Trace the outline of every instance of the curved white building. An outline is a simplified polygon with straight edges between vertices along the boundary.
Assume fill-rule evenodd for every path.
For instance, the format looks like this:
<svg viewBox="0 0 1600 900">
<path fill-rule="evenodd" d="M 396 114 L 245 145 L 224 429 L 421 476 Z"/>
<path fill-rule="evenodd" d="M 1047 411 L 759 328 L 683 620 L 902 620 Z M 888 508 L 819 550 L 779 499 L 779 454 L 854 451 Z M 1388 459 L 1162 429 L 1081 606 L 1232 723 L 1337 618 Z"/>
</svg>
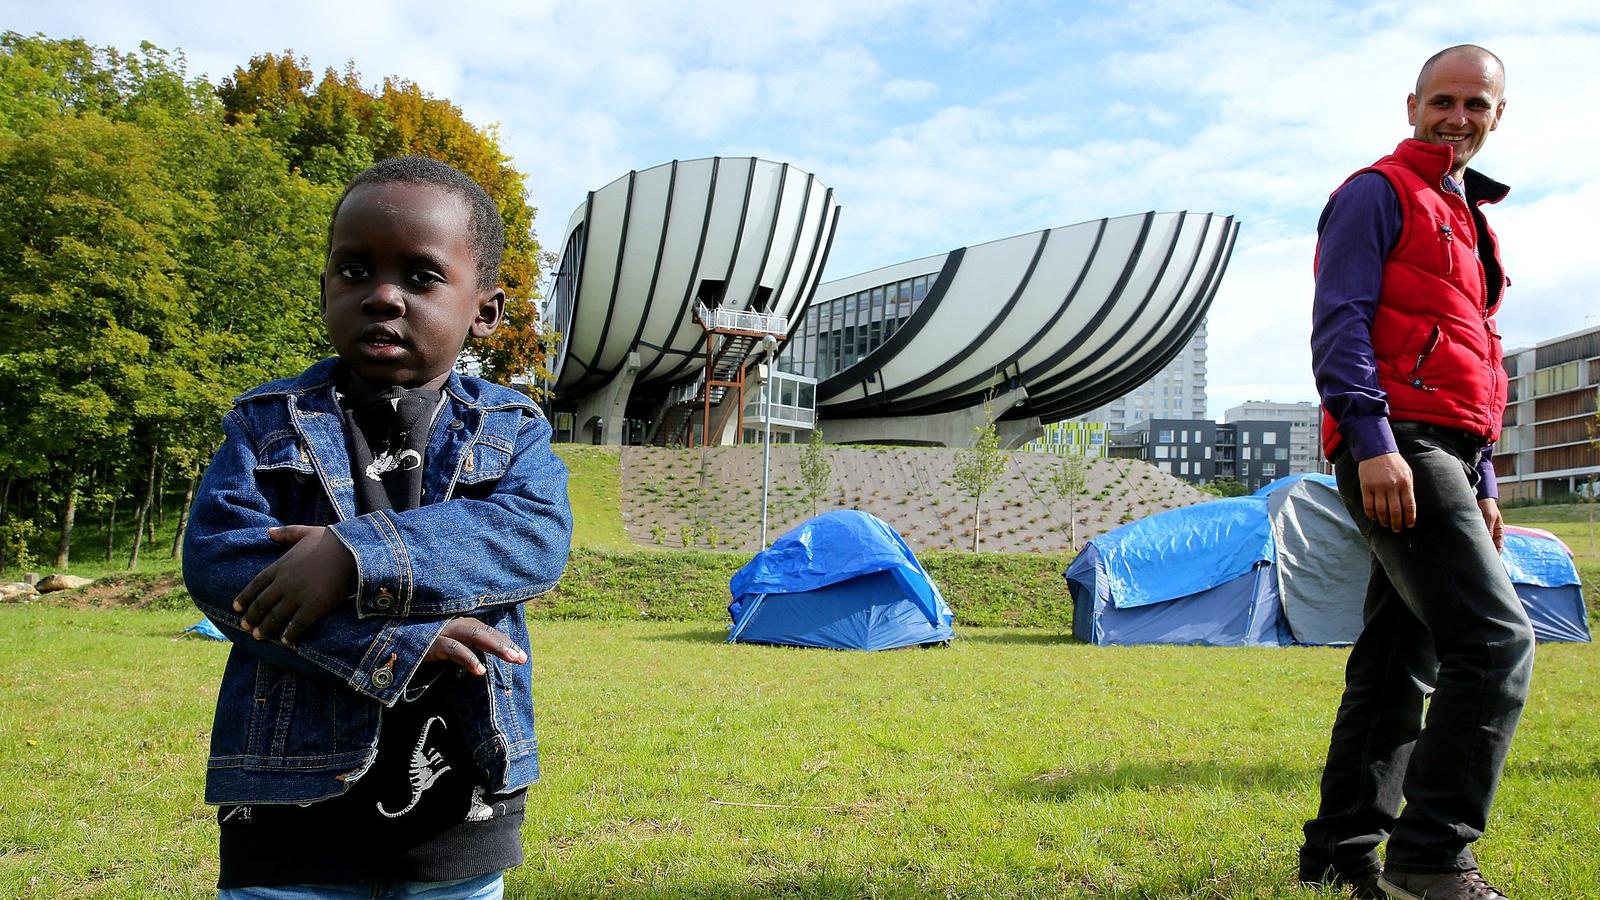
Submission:
<svg viewBox="0 0 1600 900">
<path fill-rule="evenodd" d="M 879 269 L 823 284 L 785 355 L 784 368 L 817 379 L 817 414 L 830 441 L 886 441 L 966 445 L 987 397 L 1010 446 L 1036 435 L 1039 424 L 1086 412 L 1137 387 L 1170 361 L 1198 327 L 1219 285 L 1239 227 L 1232 218 L 1208 214 L 1150 212 L 1028 233 Z"/>
<path fill-rule="evenodd" d="M 818 285 L 837 221 L 838 207 L 832 192 L 812 175 L 786 164 L 756 158 L 711 158 L 673 162 L 630 173 L 589 194 L 570 219 L 547 308 L 547 320 L 562 338 L 552 367 L 556 408 L 576 414 L 576 438 L 616 444 L 658 428 L 671 388 L 704 373 L 707 334 L 696 319 L 696 307 L 760 313 L 781 324 L 797 320 Z M 721 363 L 737 368 L 759 349 L 734 345 L 711 348 Z"/>
<path fill-rule="evenodd" d="M 877 441 L 966 446 L 984 419 L 996 420 L 1008 447 L 1040 434 L 1040 425 L 1092 409 L 1137 387 L 1174 357 L 1200 324 L 1220 283 L 1239 228 L 1233 218 L 1203 213 L 1145 213 L 1032 232 L 819 284 L 840 212 L 832 192 L 810 174 L 783 163 L 751 158 L 712 158 L 674 162 L 631 173 L 593 192 L 570 218 L 545 315 L 562 340 L 552 367 L 558 431 L 572 440 L 623 443 L 722 440 L 765 418 L 791 435 L 819 421 L 831 442 Z M 780 339 L 782 350 L 770 409 L 746 395 L 743 407 L 735 401 L 764 334 Z"/>
</svg>

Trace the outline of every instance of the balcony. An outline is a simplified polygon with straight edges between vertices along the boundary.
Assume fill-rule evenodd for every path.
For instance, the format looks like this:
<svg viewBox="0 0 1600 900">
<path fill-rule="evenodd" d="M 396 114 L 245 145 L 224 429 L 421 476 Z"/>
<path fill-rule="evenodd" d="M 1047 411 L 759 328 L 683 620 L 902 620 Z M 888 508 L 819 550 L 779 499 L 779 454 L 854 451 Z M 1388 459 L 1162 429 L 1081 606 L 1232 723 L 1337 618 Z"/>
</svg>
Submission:
<svg viewBox="0 0 1600 900">
<path fill-rule="evenodd" d="M 788 333 L 788 320 L 786 316 L 753 311 L 722 308 L 713 309 L 701 302 L 696 309 L 696 317 L 708 331 L 732 331 L 763 335 L 769 334 L 781 336 Z"/>
<path fill-rule="evenodd" d="M 773 403 L 770 408 L 771 424 L 778 427 L 786 427 L 810 429 L 814 426 L 816 419 L 815 409 L 798 406 Z M 744 415 L 744 423 L 748 426 L 760 426 L 765 424 L 766 420 L 761 414 L 762 404 L 758 402 L 747 405 Z"/>
</svg>

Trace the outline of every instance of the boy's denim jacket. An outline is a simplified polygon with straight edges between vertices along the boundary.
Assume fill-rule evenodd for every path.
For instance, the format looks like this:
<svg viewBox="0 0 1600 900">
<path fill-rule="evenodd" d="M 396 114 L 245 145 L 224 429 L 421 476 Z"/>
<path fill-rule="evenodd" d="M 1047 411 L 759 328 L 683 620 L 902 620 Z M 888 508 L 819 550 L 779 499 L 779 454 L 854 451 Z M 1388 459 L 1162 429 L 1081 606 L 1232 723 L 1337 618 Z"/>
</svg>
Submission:
<svg viewBox="0 0 1600 900">
<path fill-rule="evenodd" d="M 381 710 L 398 700 L 433 640 L 452 616 L 472 616 L 508 634 L 525 653 L 530 649 L 521 602 L 552 589 L 565 565 L 572 530 L 564 466 L 550 449 L 551 427 L 535 405 L 515 391 L 452 373 L 427 447 L 422 507 L 404 512 L 380 511 L 358 516 L 343 421 L 334 392 L 335 359 L 326 359 L 293 378 L 269 383 L 240 396 L 224 419 L 225 438 L 207 470 L 195 501 L 184 542 L 184 579 L 197 606 L 233 641 L 219 692 L 207 772 L 206 801 L 212 804 L 309 802 L 341 794 L 375 757 Z M 355 595 L 316 624 L 296 648 L 254 638 L 240 629 L 231 601 L 248 582 L 288 548 L 269 539 L 267 528 L 287 524 L 328 525 L 356 559 Z M 515 666 L 486 653 L 482 701 L 460 711 L 466 739 L 492 793 L 518 789 L 539 778 L 529 663 Z"/>
</svg>

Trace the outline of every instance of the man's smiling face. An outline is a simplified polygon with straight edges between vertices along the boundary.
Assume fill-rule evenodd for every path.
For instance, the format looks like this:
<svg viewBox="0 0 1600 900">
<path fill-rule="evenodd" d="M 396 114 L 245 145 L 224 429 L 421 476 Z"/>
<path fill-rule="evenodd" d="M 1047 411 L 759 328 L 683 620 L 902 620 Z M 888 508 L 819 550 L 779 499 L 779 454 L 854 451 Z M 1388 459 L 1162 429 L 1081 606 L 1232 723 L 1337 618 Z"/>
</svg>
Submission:
<svg viewBox="0 0 1600 900">
<path fill-rule="evenodd" d="M 1419 140 L 1452 147 L 1454 155 L 1453 171 L 1457 176 L 1486 141 L 1488 133 L 1496 129 L 1504 108 L 1502 71 L 1492 58 L 1470 51 L 1461 51 L 1444 56 L 1422 73 L 1416 92 L 1407 98 L 1408 121 L 1414 126 L 1414 137 Z"/>
</svg>

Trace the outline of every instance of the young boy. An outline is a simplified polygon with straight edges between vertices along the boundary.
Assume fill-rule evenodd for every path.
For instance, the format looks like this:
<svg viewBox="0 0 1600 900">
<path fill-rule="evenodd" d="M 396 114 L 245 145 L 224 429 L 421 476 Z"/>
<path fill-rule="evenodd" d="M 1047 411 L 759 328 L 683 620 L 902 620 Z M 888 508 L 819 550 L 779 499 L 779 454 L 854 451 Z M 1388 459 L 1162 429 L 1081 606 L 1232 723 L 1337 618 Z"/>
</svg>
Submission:
<svg viewBox="0 0 1600 900">
<path fill-rule="evenodd" d="M 549 448 L 550 427 L 536 406 L 519 393 L 453 372 L 466 337 L 486 337 L 499 323 L 505 298 L 497 283 L 504 238 L 498 210 L 480 185 L 448 165 L 420 157 L 383 160 L 354 178 L 334 209 L 321 285 L 321 314 L 338 357 L 242 395 L 224 419 L 225 441 L 206 470 L 185 541 L 184 576 L 196 605 L 234 641 L 219 689 L 205 797 L 219 808 L 222 898 L 427 896 L 436 900 L 501 897 L 503 869 L 522 862 L 520 834 L 525 788 L 538 777 L 524 600 L 551 589 L 565 565 L 571 532 L 565 469 Z"/>
</svg>

